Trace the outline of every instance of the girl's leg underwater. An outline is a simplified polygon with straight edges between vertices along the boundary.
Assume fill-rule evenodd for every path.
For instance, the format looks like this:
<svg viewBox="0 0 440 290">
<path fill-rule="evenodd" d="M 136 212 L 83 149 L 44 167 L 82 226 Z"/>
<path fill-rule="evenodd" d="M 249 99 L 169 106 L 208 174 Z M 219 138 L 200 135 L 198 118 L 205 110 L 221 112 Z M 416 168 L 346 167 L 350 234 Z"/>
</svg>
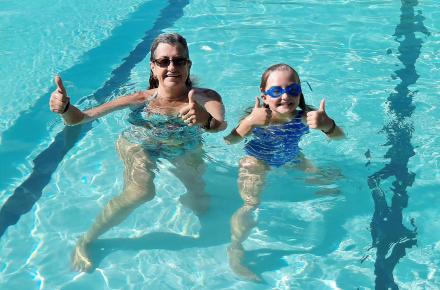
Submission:
<svg viewBox="0 0 440 290">
<path fill-rule="evenodd" d="M 244 254 L 245 252 L 242 244 L 248 237 L 252 229 L 256 226 L 257 222 L 254 218 L 253 214 L 260 202 L 260 195 L 265 182 L 265 178 L 268 167 L 264 162 L 260 161 L 253 157 L 245 157 L 240 162 L 238 183 L 240 195 L 244 202 L 243 206 L 234 213 L 231 219 L 231 244 L 228 248 L 229 263 L 232 270 L 238 275 L 248 280 L 257 281 L 261 281 L 260 277 L 251 271 L 248 267 L 244 265 Z"/>
</svg>

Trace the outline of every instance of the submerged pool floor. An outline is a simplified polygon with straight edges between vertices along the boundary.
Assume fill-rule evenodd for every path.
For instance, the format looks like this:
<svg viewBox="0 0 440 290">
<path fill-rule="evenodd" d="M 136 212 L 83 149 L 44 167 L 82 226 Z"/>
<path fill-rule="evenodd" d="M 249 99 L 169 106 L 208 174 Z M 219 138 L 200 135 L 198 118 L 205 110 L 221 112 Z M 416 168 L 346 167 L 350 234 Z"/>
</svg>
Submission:
<svg viewBox="0 0 440 290">
<path fill-rule="evenodd" d="M 440 38 L 439 5 L 433 1 L 392 1 L 376 3 L 361 1 L 253 1 L 97 1 L 87 4 L 78 1 L 56 5 L 40 0 L 21 8 L 19 3 L 5 2 L 1 4 L 0 40 L 0 73 L 3 85 L 0 89 L 0 174 L 0 289 L 369 289 L 435 289 L 440 284 L 438 271 L 440 219 L 438 187 L 439 173 L 438 102 L 440 83 L 438 77 Z M 88 125 L 66 128 L 47 106 L 53 75 L 58 72 L 62 76 L 73 102 L 85 109 L 125 94 L 146 88 L 149 70 L 148 51 L 152 41 L 160 32 L 172 32 L 183 34 L 188 42 L 193 63 L 191 73 L 199 86 L 215 89 L 223 97 L 229 127 L 223 132 L 204 136 L 205 170 L 201 178 L 205 182 L 204 212 L 195 212 L 186 204 L 187 190 L 173 172 L 173 164 L 162 158 L 158 163 L 155 199 L 139 207 L 120 225 L 113 228 L 93 245 L 91 251 L 96 267 L 92 273 L 78 273 L 71 268 L 71 253 L 77 240 L 88 230 L 107 202 L 120 193 L 123 186 L 123 166 L 115 150 L 115 141 L 127 125 L 127 111 L 118 111 Z M 323 171 L 322 176 L 309 175 L 292 168 L 279 168 L 269 171 L 259 207 L 252 215 L 255 225 L 243 244 L 245 265 L 262 280 L 259 284 L 240 277 L 231 267 L 231 218 L 243 204 L 237 188 L 238 162 L 244 155 L 243 144 L 227 146 L 222 139 L 240 119 L 245 108 L 253 105 L 262 73 L 268 66 L 285 61 L 297 69 L 302 80 L 306 102 L 317 107 L 321 99 L 326 98 L 326 109 L 348 135 L 341 142 L 328 142 L 321 133 L 313 131 L 300 142 L 304 155 Z"/>
</svg>

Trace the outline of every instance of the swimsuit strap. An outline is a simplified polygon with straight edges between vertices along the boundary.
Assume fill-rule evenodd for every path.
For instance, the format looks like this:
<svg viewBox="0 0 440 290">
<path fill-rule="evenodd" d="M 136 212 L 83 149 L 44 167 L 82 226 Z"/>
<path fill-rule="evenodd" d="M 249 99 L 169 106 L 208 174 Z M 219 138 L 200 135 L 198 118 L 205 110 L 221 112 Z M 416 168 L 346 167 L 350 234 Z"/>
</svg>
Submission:
<svg viewBox="0 0 440 290">
<path fill-rule="evenodd" d="M 149 107 L 150 102 L 157 98 L 158 96 L 158 92 L 156 91 L 155 93 L 147 97 L 142 107 L 144 111 L 145 110 Z"/>
<path fill-rule="evenodd" d="M 146 104 L 157 98 L 158 94 L 157 90 L 155 93 L 148 97 L 147 98 L 145 102 Z"/>
</svg>

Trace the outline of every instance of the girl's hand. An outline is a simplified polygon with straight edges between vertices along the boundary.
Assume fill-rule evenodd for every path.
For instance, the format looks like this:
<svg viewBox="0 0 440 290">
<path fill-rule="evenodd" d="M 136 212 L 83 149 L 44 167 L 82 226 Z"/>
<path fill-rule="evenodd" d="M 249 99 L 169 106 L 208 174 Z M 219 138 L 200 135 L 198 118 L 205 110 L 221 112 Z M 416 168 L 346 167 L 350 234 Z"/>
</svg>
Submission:
<svg viewBox="0 0 440 290">
<path fill-rule="evenodd" d="M 323 131 L 326 132 L 330 130 L 333 126 L 333 120 L 326 114 L 325 107 L 325 99 L 322 99 L 320 103 L 320 108 L 316 111 L 311 111 L 307 113 L 307 124 L 310 128 L 314 129 L 318 129 Z"/>
<path fill-rule="evenodd" d="M 260 105 L 260 101 L 258 97 L 256 97 L 256 101 L 253 109 L 252 110 L 251 114 L 244 119 L 250 126 L 255 126 L 259 127 L 260 126 L 264 126 L 269 124 L 272 116 L 272 111 L 268 108 L 263 107 Z"/>
<path fill-rule="evenodd" d="M 59 76 L 55 76 L 54 80 L 57 86 L 57 88 L 52 93 L 50 97 L 49 106 L 51 111 L 56 113 L 61 114 L 65 113 L 67 105 L 69 104 L 70 100 L 70 99 L 67 95 L 66 89 L 65 88 L 60 77 Z"/>
<path fill-rule="evenodd" d="M 237 143 L 245 137 L 246 135 L 250 134 L 253 128 L 262 126 L 267 125 L 270 123 L 272 111 L 268 108 L 262 107 L 260 105 L 260 101 L 258 97 L 256 97 L 256 101 L 251 113 L 239 123 L 239 124 L 229 135 L 224 138 L 227 144 L 233 144 Z"/>
<path fill-rule="evenodd" d="M 188 126 L 192 126 L 196 124 L 202 124 L 200 125 L 206 124 L 210 116 L 210 114 L 202 107 L 196 102 L 194 100 L 194 89 L 191 89 L 188 94 L 188 105 L 184 106 L 179 112 L 179 114 L 181 118 Z"/>
</svg>

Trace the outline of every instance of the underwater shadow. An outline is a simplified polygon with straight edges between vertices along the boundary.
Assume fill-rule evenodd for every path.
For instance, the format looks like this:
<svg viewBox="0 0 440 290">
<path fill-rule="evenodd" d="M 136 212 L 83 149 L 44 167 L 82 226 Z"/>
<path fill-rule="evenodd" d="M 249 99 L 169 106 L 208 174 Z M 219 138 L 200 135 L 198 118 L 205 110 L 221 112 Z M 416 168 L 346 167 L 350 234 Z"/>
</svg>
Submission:
<svg viewBox="0 0 440 290">
<path fill-rule="evenodd" d="M 424 18 L 420 10 L 415 14 L 414 8 L 418 5 L 418 1 L 402 0 L 400 22 L 396 28 L 394 36 L 399 45 L 399 59 L 404 67 L 394 72 L 395 76 L 402 81 L 395 87 L 396 93 L 392 93 L 387 100 L 390 122 L 384 126 L 382 132 L 386 134 L 387 142 L 384 146 L 390 146 L 384 158 L 391 160 L 383 168 L 368 177 L 368 183 L 375 206 L 371 224 L 372 248 L 377 248 L 374 272 L 376 276 L 375 283 L 375 289 L 399 289 L 394 279 L 393 272 L 399 260 L 406 255 L 406 250 L 417 244 L 417 228 L 413 220 L 411 220 L 412 229 L 407 228 L 403 223 L 403 209 L 408 206 L 408 187 L 411 187 L 415 179 L 415 174 L 409 171 L 408 166 L 409 159 L 415 154 L 411 140 L 414 129 L 410 118 L 415 108 L 412 97 L 417 93 L 409 91 L 409 86 L 416 84 L 418 76 L 415 65 L 420 53 L 423 41 L 415 36 L 417 31 L 429 36 L 429 32 L 423 24 Z M 390 206 L 386 198 L 386 193 L 381 187 L 381 182 L 389 178 L 394 178 L 391 189 L 393 193 Z M 366 154 L 371 154 L 369 149 Z"/>
<path fill-rule="evenodd" d="M 195 248 L 199 249 L 219 246 L 223 246 L 227 247 L 231 242 L 231 217 L 242 204 L 242 200 L 238 192 L 238 188 L 230 189 L 231 184 L 235 185 L 238 168 L 222 165 L 224 170 L 227 166 L 228 175 L 217 176 L 216 182 L 211 182 L 206 186 L 215 188 L 217 195 L 212 196 L 210 209 L 205 213 L 197 215 L 200 223 L 200 230 L 196 236 L 186 236 L 178 233 L 168 232 L 151 232 L 138 237 L 128 238 L 100 238 L 92 242 L 88 250 L 88 254 L 93 262 L 93 267 L 89 270 L 92 272 L 99 267 L 105 258 L 118 251 L 130 251 L 157 250 L 178 251 Z M 284 258 L 292 254 L 311 253 L 319 252 L 316 248 L 310 249 L 301 249 L 285 250 L 277 248 L 273 249 L 266 247 L 253 250 L 248 250 L 244 251 L 244 263 L 261 279 L 253 282 L 266 283 L 261 275 L 266 272 L 279 270 L 289 265 Z M 309 198 L 315 199 L 317 196 L 310 196 Z M 225 257 L 228 252 L 225 250 Z M 238 276 L 239 279 L 243 278 Z"/>
</svg>

